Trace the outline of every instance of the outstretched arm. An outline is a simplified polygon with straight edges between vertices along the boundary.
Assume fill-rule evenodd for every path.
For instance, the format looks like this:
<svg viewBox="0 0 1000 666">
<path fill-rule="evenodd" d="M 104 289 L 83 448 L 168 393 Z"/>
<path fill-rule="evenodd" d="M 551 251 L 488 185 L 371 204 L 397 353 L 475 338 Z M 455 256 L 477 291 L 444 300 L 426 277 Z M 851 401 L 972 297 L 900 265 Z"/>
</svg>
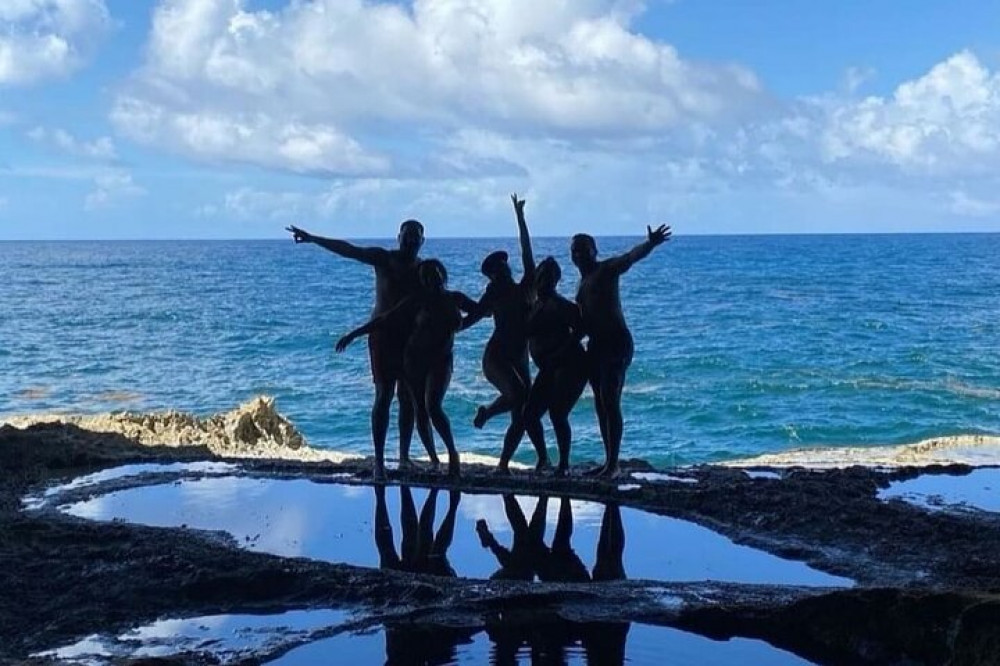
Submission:
<svg viewBox="0 0 1000 666">
<path fill-rule="evenodd" d="M 514 192 L 511 196 L 516 214 L 524 275 L 523 282 L 529 285 L 533 283 L 535 267 L 532 248 L 531 241 L 524 214 L 524 210 L 525 200 L 521 199 L 520 200 Z"/>
<path fill-rule="evenodd" d="M 285 229 L 292 233 L 293 239 L 296 243 L 313 243 L 343 257 L 374 266 L 378 265 L 384 261 L 387 256 L 387 252 L 384 248 L 372 247 L 360 247 L 343 240 L 327 238 L 314 235 L 291 224 Z"/>
<path fill-rule="evenodd" d="M 623 273 L 629 270 L 634 264 L 648 256 L 658 246 L 670 240 L 672 234 L 670 226 L 660 225 L 655 231 L 647 225 L 647 239 L 625 254 L 608 259 L 607 264 L 613 268 L 619 273 Z"/>
<path fill-rule="evenodd" d="M 371 332 L 384 325 L 387 320 L 396 315 L 406 307 L 410 305 L 413 297 L 405 299 L 391 309 L 373 318 L 363 325 L 353 330 L 336 342 L 336 352 L 343 352 L 353 341 L 359 337 L 370 334 Z"/>
<path fill-rule="evenodd" d="M 492 313 L 494 294 L 493 290 L 488 286 L 482 298 L 478 303 L 467 297 L 466 307 L 458 306 L 468 314 L 462 320 L 459 330 L 462 331 L 474 325 Z"/>
</svg>

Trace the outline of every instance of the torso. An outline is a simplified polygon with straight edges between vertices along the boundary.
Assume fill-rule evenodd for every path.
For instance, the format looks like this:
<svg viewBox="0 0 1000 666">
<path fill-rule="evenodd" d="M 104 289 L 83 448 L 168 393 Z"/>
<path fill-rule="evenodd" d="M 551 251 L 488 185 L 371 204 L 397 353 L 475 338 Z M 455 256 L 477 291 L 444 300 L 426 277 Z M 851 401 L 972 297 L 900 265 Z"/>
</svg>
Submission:
<svg viewBox="0 0 1000 666">
<path fill-rule="evenodd" d="M 583 320 L 583 327 L 590 339 L 591 348 L 596 345 L 604 347 L 631 346 L 632 339 L 622 312 L 619 290 L 619 275 L 606 266 L 605 262 L 598 262 L 597 266 L 589 273 L 581 277 L 576 298 Z"/>
<path fill-rule="evenodd" d="M 558 360 L 558 354 L 573 350 L 575 339 L 573 325 L 579 325 L 578 307 L 557 293 L 535 303 L 531 311 L 529 333 L 529 346 L 532 357 L 540 369 L 550 363 Z"/>
<path fill-rule="evenodd" d="M 516 358 L 525 355 L 527 340 L 527 323 L 530 305 L 527 295 L 527 289 L 519 283 L 511 282 L 506 284 L 491 283 L 487 290 L 487 296 L 490 300 L 494 323 L 494 331 L 488 343 L 488 348 L 498 351 L 511 358 Z"/>
<path fill-rule="evenodd" d="M 416 309 L 410 330 L 406 350 L 407 358 L 413 362 L 432 361 L 451 354 L 453 348 L 454 336 L 461 323 L 461 315 L 453 292 L 444 292 L 417 296 Z"/>
<path fill-rule="evenodd" d="M 376 316 L 391 309 L 405 298 L 414 294 L 418 289 L 419 282 L 416 269 L 419 260 L 404 257 L 398 250 L 387 250 L 387 260 L 384 265 L 375 267 L 375 302 L 373 308 L 372 316 Z"/>
</svg>

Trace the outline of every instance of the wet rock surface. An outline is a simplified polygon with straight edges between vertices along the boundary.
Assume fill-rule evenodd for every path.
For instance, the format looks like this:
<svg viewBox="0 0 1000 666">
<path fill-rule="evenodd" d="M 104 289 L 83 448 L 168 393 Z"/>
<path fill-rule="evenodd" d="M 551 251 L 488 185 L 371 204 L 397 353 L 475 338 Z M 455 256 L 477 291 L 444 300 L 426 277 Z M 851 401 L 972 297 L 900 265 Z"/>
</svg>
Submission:
<svg viewBox="0 0 1000 666">
<path fill-rule="evenodd" d="M 609 482 L 519 474 L 497 478 L 485 467 L 468 466 L 455 482 L 425 468 L 392 473 L 390 481 L 464 490 L 560 495 L 620 504 L 701 523 L 735 540 L 858 581 L 859 588 L 843 590 L 709 583 L 670 583 L 632 580 L 597 584 L 532 583 L 452 579 L 279 557 L 237 549 L 224 534 L 86 521 L 50 511 L 22 512 L 24 494 L 50 484 L 120 463 L 218 459 L 207 447 L 147 447 L 120 435 L 89 431 L 72 424 L 39 424 L 23 429 L 0 427 L 0 605 L 0 659 L 17 663 L 30 655 L 96 633 L 119 631 L 160 618 L 243 612 L 278 612 L 295 608 L 351 608 L 362 623 L 405 622 L 416 625 L 511 626 L 557 617 L 582 621 L 633 621 L 674 626 L 709 636 L 759 638 L 820 664 L 993 664 L 1000 653 L 1000 525 L 997 514 L 930 512 L 901 501 L 879 501 L 876 494 L 893 480 L 915 475 L 915 469 L 886 473 L 860 468 L 814 472 L 801 469 L 784 470 L 781 479 L 749 476 L 741 470 L 710 467 L 668 471 L 680 480 L 625 479 Z M 357 484 L 370 481 L 370 465 L 364 461 L 329 463 L 249 460 L 242 464 L 246 474 L 321 479 L 350 473 Z M 634 462 L 630 469 L 649 471 L 649 466 Z M 932 471 L 959 473 L 960 467 Z M 192 663 L 189 654 L 176 663 Z"/>
</svg>

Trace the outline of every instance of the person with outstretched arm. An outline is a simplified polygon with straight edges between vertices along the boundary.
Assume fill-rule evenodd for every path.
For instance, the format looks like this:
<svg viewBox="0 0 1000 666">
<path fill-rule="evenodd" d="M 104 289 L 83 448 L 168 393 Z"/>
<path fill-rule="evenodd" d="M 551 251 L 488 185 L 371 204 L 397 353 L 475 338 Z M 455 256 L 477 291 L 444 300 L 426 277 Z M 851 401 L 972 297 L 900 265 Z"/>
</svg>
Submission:
<svg viewBox="0 0 1000 666">
<path fill-rule="evenodd" d="M 398 236 L 398 249 L 387 249 L 379 247 L 361 247 L 343 240 L 321 237 L 294 226 L 286 227 L 296 243 L 312 243 L 343 257 L 371 266 L 375 273 L 375 299 L 372 316 L 378 316 L 391 309 L 417 289 L 418 283 L 416 272 L 419 251 L 424 241 L 424 227 L 419 221 L 411 219 L 401 223 Z M 385 444 L 391 405 L 394 395 L 399 394 L 400 469 L 410 466 L 409 452 L 414 422 L 414 410 L 409 393 L 401 385 L 404 347 L 408 331 L 388 327 L 369 337 L 369 351 L 372 375 L 375 386 L 375 395 L 371 415 L 371 426 L 375 457 L 373 476 L 377 479 L 384 478 Z"/>
<path fill-rule="evenodd" d="M 638 262 L 649 256 L 654 249 L 671 238 L 670 226 L 662 225 L 655 230 L 647 226 L 647 239 L 624 254 L 599 261 L 596 240 L 588 234 L 576 234 L 570 243 L 572 260 L 579 270 L 580 276 L 576 300 L 580 308 L 584 330 L 588 338 L 587 352 L 591 387 L 595 397 L 595 408 L 605 452 L 605 464 L 594 473 L 609 477 L 617 476 L 623 429 L 621 398 L 627 371 L 633 357 L 633 339 L 626 323 L 621 307 L 619 285 L 621 276 Z"/>
<path fill-rule="evenodd" d="M 456 477 L 460 471 L 459 458 L 449 420 L 443 409 L 443 401 L 451 380 L 453 364 L 454 335 L 460 328 L 463 308 L 470 309 L 474 303 L 461 293 L 447 290 L 447 273 L 440 261 L 432 259 L 421 262 L 418 269 L 421 289 L 389 311 L 377 316 L 340 339 L 336 346 L 338 352 L 343 352 L 353 340 L 364 335 L 371 335 L 387 329 L 409 331 L 403 354 L 403 380 L 412 397 L 415 408 L 418 432 L 433 461 L 437 459 L 434 447 L 431 422 L 443 440 L 449 455 L 449 474 Z"/>
</svg>

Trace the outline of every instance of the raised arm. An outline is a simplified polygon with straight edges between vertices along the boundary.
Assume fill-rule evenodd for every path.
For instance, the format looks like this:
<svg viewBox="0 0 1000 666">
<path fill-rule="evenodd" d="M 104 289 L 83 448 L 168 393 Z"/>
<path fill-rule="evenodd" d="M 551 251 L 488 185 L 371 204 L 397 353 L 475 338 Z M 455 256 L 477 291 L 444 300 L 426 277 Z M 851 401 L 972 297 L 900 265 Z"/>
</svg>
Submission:
<svg viewBox="0 0 1000 666">
<path fill-rule="evenodd" d="M 517 219 L 519 238 L 524 276 L 522 282 L 529 285 L 533 283 L 535 269 L 535 265 L 529 232 L 527 226 L 524 214 L 524 210 L 525 200 L 521 199 L 520 200 L 514 192 L 511 196 Z"/>
<path fill-rule="evenodd" d="M 629 270 L 634 264 L 648 256 L 658 246 L 670 240 L 672 233 L 670 227 L 665 225 L 660 225 L 655 231 L 647 225 L 647 239 L 626 253 L 607 260 L 606 265 L 611 267 L 619 273 L 623 273 Z"/>
<path fill-rule="evenodd" d="M 295 243 L 313 243 L 340 256 L 373 266 L 379 265 L 387 258 L 388 253 L 384 248 L 374 247 L 360 247 L 343 240 L 327 238 L 314 235 L 291 224 L 285 230 L 291 232 Z"/>
</svg>

